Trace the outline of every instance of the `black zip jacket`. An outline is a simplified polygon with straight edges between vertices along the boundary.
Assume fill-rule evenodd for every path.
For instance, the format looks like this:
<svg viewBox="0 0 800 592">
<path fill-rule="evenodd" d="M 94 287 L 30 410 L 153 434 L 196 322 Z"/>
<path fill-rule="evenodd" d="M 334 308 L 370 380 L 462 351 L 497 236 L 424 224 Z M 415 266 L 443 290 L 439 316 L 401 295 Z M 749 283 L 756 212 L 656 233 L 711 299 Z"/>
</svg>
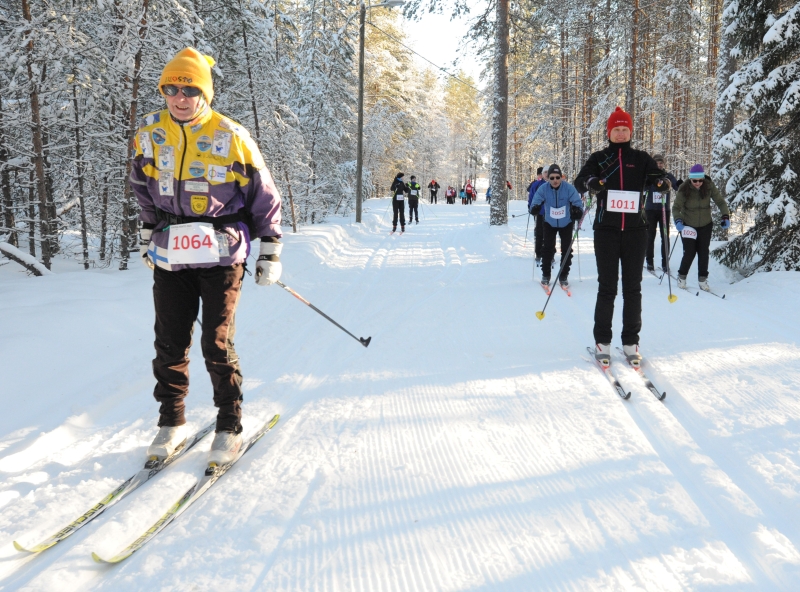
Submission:
<svg viewBox="0 0 800 592">
<path fill-rule="evenodd" d="M 407 185 L 403 182 L 401 178 L 395 178 L 395 179 L 391 186 L 390 190 L 392 193 L 395 200 L 399 194 L 409 193 L 409 189 Z"/>
<path fill-rule="evenodd" d="M 597 193 L 597 212 L 593 228 L 609 228 L 623 231 L 627 229 L 647 228 L 647 221 L 644 209 L 645 202 L 644 191 L 647 185 L 655 185 L 661 180 L 666 178 L 666 172 L 661 170 L 651 156 L 644 151 L 633 149 L 629 142 L 621 143 L 609 142 L 609 146 L 603 150 L 592 153 L 581 169 L 575 180 L 575 185 L 579 192 L 583 193 L 589 190 L 587 183 L 593 177 L 604 181 L 604 189 Z M 607 190 L 635 191 L 639 194 L 639 213 L 606 212 Z M 669 185 L 664 185 L 664 190 L 668 191 Z"/>
</svg>

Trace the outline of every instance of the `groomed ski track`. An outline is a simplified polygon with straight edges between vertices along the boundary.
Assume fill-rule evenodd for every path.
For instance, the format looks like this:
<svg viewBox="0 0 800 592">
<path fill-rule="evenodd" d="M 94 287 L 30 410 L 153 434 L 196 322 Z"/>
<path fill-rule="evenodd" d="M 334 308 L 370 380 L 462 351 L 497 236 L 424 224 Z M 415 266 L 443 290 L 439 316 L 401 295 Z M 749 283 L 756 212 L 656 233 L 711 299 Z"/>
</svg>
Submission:
<svg viewBox="0 0 800 592">
<path fill-rule="evenodd" d="M 546 590 L 796 590 L 800 577 L 800 360 L 800 319 L 794 301 L 800 288 L 800 273 L 764 273 L 728 286 L 725 271 L 712 261 L 711 282 L 727 299 L 677 290 L 678 302 L 669 304 L 666 284 L 644 272 L 642 345 L 654 383 L 669 396 L 659 403 L 615 352 L 615 372 L 633 397 L 622 401 L 589 360 L 596 281 L 591 231 L 582 232 L 570 275 L 572 298 L 556 289 L 542 321 L 534 317 L 547 296 L 532 280 L 533 228 L 524 245 L 525 217 L 510 219 L 507 227 L 488 226 L 488 205 L 420 205 L 421 222 L 390 236 L 389 200 L 369 200 L 361 227 L 344 217 L 285 234 L 283 281 L 355 334 L 374 338 L 366 350 L 278 287 L 260 288 L 247 275 L 237 317 L 236 345 L 245 378 L 245 432 L 277 412 L 282 421 L 201 499 L 142 550 L 118 567 L 97 566 L 90 551 L 114 553 L 139 535 L 202 473 L 210 439 L 66 541 L 34 557 L 15 552 L 11 541 L 34 542 L 67 523 L 138 468 L 155 430 L 157 405 L 152 398 L 152 280 L 138 261 L 130 272 L 83 271 L 29 279 L 0 268 L 0 369 L 3 412 L 0 416 L 0 590 L 311 590 L 315 591 Z M 187 416 L 195 429 L 214 418 L 210 384 L 195 342 Z M 621 321 L 621 297 L 615 312 L 616 342 Z M 524 202 L 510 202 L 510 213 L 524 213 Z"/>
</svg>

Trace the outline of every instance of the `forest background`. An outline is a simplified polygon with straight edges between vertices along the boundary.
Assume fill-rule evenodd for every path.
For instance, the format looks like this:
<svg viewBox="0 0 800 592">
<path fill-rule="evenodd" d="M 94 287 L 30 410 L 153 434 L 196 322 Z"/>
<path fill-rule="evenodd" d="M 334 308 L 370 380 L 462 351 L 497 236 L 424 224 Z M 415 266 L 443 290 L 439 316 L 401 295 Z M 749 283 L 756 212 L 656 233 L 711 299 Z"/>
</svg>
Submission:
<svg viewBox="0 0 800 592">
<path fill-rule="evenodd" d="M 450 35 L 452 44 L 469 45 L 486 64 L 482 84 L 456 68 L 445 72 L 415 59 L 401 13 L 383 8 L 367 10 L 364 163 L 366 197 L 383 196 L 397 170 L 416 174 L 423 187 L 434 177 L 445 187 L 486 173 L 491 159 L 493 93 L 479 89 L 492 87 L 497 8 L 507 9 L 509 26 L 507 148 L 507 176 L 514 188 L 510 196 L 521 198 L 537 167 L 557 161 L 571 178 L 589 154 L 605 145 L 605 121 L 617 104 L 634 115 L 634 145 L 666 156 L 667 168 L 681 179 L 695 162 L 704 164 L 731 204 L 735 225 L 715 255 L 740 272 L 800 267 L 800 181 L 796 173 L 800 161 L 800 3 L 787 0 L 637 0 L 441 2 L 412 0 L 404 10 L 420 20 L 431 10 L 471 15 L 472 28 L 464 38 Z M 180 49 L 190 44 L 216 59 L 214 108 L 243 124 L 257 141 L 284 198 L 283 223 L 312 224 L 351 213 L 355 205 L 358 6 L 353 0 L 232 0 L 8 0 L 0 5 L 0 241 L 31 254 L 49 268 L 56 254 L 81 261 L 85 267 L 127 266 L 129 253 L 136 248 L 137 205 L 127 185 L 133 136 L 143 115 L 164 108 L 156 86 L 162 66 Z"/>
</svg>

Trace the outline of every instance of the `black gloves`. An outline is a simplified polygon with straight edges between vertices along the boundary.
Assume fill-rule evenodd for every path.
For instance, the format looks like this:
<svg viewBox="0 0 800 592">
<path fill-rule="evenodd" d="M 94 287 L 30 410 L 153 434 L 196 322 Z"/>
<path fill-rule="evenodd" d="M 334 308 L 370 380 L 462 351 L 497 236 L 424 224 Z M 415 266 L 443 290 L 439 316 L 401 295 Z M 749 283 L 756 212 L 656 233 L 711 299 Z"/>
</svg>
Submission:
<svg viewBox="0 0 800 592">
<path fill-rule="evenodd" d="M 540 214 L 541 210 L 541 204 L 537 205 L 533 205 L 530 209 L 529 211 L 531 215 L 537 216 Z"/>
<path fill-rule="evenodd" d="M 570 209 L 570 217 L 572 221 L 577 221 L 581 219 L 583 215 L 583 211 L 580 207 L 572 205 Z"/>
<path fill-rule="evenodd" d="M 587 180 L 586 184 L 588 188 L 596 192 L 598 192 L 604 189 L 604 186 L 600 179 L 596 177 L 591 177 Z"/>
</svg>

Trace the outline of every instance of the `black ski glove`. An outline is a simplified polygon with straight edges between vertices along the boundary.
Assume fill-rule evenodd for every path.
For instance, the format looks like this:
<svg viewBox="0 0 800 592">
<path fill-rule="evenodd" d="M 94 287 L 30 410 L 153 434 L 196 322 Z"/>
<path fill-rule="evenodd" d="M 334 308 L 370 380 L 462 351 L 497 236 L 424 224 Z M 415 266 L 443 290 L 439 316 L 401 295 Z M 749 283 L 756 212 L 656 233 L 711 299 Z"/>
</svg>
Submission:
<svg viewBox="0 0 800 592">
<path fill-rule="evenodd" d="M 570 209 L 570 217 L 572 221 L 576 221 L 580 220 L 583 215 L 583 211 L 580 207 L 572 205 Z"/>
<path fill-rule="evenodd" d="M 529 210 L 531 215 L 537 216 L 540 214 L 541 210 L 541 204 L 537 205 L 533 205 Z"/>
<path fill-rule="evenodd" d="M 596 192 L 598 192 L 604 189 L 604 185 L 598 177 L 592 177 L 587 180 L 586 184 L 588 188 Z"/>
</svg>

